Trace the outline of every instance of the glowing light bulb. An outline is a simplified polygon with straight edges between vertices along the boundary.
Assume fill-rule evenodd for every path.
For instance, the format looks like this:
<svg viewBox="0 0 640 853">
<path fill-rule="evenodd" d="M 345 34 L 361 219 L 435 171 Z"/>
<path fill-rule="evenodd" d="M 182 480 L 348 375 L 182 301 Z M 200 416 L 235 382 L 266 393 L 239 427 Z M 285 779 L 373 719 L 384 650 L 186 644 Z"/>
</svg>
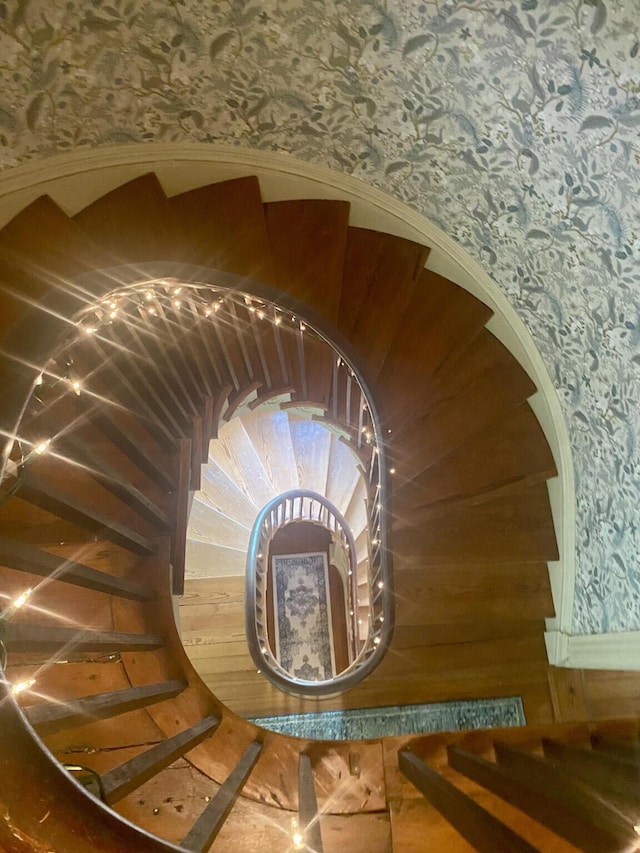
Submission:
<svg viewBox="0 0 640 853">
<path fill-rule="evenodd" d="M 149 301 L 153 298 L 153 294 L 151 291 L 147 291 L 145 294 L 145 298 L 148 302 Z"/>
<path fill-rule="evenodd" d="M 72 388 L 75 393 L 75 394 L 79 396 L 81 392 L 81 384 L 78 380 L 74 380 L 72 383 Z"/>
<path fill-rule="evenodd" d="M 291 835 L 295 851 L 296 850 L 303 850 L 305 846 L 305 842 L 303 833 L 301 833 L 297 817 L 291 817 Z"/>
<path fill-rule="evenodd" d="M 180 294 L 182 289 L 181 287 L 178 287 L 174 289 L 174 294 L 176 295 Z"/>
<path fill-rule="evenodd" d="M 397 468 L 393 467 L 389 469 L 389 473 L 392 475 L 396 473 L 396 469 Z"/>
<path fill-rule="evenodd" d="M 215 304 L 214 307 L 214 311 L 218 312 L 222 304 L 222 300 L 221 300 Z"/>
<path fill-rule="evenodd" d="M 156 314 L 156 309 L 153 307 L 152 306 L 149 310 L 149 314 L 154 315 Z"/>
<path fill-rule="evenodd" d="M 45 453 L 49 446 L 52 440 L 48 439 L 35 446 L 34 451 L 36 454 L 41 455 Z"/>
<path fill-rule="evenodd" d="M 255 313 L 256 310 L 254 306 L 249 304 L 248 309 L 250 313 Z"/>
<path fill-rule="evenodd" d="M 26 602 L 32 593 L 32 589 L 28 588 L 23 592 L 15 599 L 13 601 L 11 606 L 16 609 L 21 608 Z"/>
<path fill-rule="evenodd" d="M 212 310 L 211 308 L 206 308 L 205 311 L 205 316 L 207 317 L 211 316 Z"/>
<path fill-rule="evenodd" d="M 278 314 L 274 319 L 274 324 L 277 326 L 281 325 L 282 319 Z"/>
<path fill-rule="evenodd" d="M 300 323 L 300 331 L 303 332 L 306 330 L 306 326 L 304 323 Z"/>
<path fill-rule="evenodd" d="M 173 301 L 174 306 L 177 308 L 179 308 L 181 304 L 180 300 L 177 300 L 177 299 Z"/>
<path fill-rule="evenodd" d="M 110 312 L 109 316 L 112 320 L 113 319 L 117 316 L 117 310 L 114 310 Z"/>
<path fill-rule="evenodd" d="M 112 309 L 116 309 L 117 305 L 117 304 L 115 301 L 110 303 L 110 308 Z"/>
<path fill-rule="evenodd" d="M 91 335 L 95 333 L 96 331 L 97 330 L 93 327 L 89 326 L 84 329 L 86 335 Z"/>
<path fill-rule="evenodd" d="M 17 695 L 23 691 L 27 690 L 35 684 L 35 679 L 32 678 L 12 685 L 11 691 L 13 695 Z"/>
<path fill-rule="evenodd" d="M 383 581 L 379 581 L 377 585 L 379 589 L 382 589 L 384 587 L 384 583 Z"/>
<path fill-rule="evenodd" d="M 257 316 L 260 320 L 264 319 L 265 313 L 264 315 L 264 311 L 260 310 L 257 312 Z"/>
<path fill-rule="evenodd" d="M 375 645 L 379 645 L 380 643 L 380 639 L 379 637 L 375 637 L 373 641 Z"/>
</svg>

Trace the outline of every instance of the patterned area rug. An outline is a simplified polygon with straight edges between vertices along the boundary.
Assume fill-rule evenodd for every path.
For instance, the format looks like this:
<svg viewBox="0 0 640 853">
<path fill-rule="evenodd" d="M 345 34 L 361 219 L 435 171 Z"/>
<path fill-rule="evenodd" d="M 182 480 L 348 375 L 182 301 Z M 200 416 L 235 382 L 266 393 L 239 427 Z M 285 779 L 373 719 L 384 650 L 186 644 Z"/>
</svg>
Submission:
<svg viewBox="0 0 640 853">
<path fill-rule="evenodd" d="M 521 697 L 507 697 L 492 699 L 455 701 L 450 702 L 309 713 L 280 716 L 252 718 L 251 721 L 265 728 L 285 734 L 301 737 L 328 740 L 344 740 L 474 729 L 521 726 L 526 724 Z"/>
<path fill-rule="evenodd" d="M 274 582 L 274 617 L 276 656 L 283 668 L 291 675 L 309 681 L 319 681 L 335 677 L 335 661 L 332 632 L 327 557 L 325 553 L 308 553 L 272 557 L 272 567 Z"/>
</svg>

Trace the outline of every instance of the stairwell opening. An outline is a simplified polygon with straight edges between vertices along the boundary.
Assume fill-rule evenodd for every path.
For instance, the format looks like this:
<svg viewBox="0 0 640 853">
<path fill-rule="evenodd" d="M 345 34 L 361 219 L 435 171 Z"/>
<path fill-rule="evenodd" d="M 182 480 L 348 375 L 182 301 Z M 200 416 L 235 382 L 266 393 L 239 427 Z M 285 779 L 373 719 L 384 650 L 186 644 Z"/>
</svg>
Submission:
<svg viewBox="0 0 640 853">
<path fill-rule="evenodd" d="M 393 626 L 391 571 L 385 541 L 385 450 L 371 396 L 348 355 L 332 338 L 334 331 L 308 319 L 303 306 L 241 289 L 235 276 L 211 274 L 211 283 L 164 276 L 128 283 L 86 308 L 78 319 L 79 345 L 65 377 L 77 391 L 83 383 L 77 368 L 90 373 L 103 346 L 115 345 L 124 354 L 119 374 L 129 382 L 132 395 L 168 418 L 165 426 L 180 430 L 181 422 L 196 422 L 200 447 L 192 445 L 189 476 L 190 516 L 183 552 L 173 547 L 174 592 L 179 591 L 185 576 L 201 576 L 205 565 L 209 577 L 246 575 L 246 636 L 256 668 L 281 690 L 301 695 L 328 695 L 351 688 L 372 671 L 386 651 Z M 278 493 L 309 486 L 322 500 L 334 501 L 352 540 L 351 567 L 342 573 L 344 638 L 331 627 L 332 671 L 315 671 L 305 651 L 307 679 L 281 668 L 277 642 L 271 647 L 258 615 L 264 590 L 252 588 L 251 579 L 257 576 L 256 553 L 237 531 L 251 526 L 259 510 Z M 230 442 L 247 440 L 252 431 L 257 440 L 242 460 L 229 451 Z M 285 429 L 292 433 L 293 458 L 284 459 L 282 437 Z M 218 475 L 210 467 L 212 447 L 224 448 L 217 459 Z M 344 560 L 331 561 L 327 550 L 327 578 Z M 213 481 L 219 474 L 228 482 L 225 495 Z M 216 522 L 202 520 L 203 513 L 216 512 Z M 204 405 L 193 405 L 199 392 Z"/>
</svg>

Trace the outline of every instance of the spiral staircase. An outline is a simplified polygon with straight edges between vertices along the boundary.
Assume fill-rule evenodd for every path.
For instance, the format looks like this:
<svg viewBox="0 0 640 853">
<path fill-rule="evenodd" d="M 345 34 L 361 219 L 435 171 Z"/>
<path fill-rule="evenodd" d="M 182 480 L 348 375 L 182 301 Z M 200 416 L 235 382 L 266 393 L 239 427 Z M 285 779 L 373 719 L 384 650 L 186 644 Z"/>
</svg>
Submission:
<svg viewBox="0 0 640 853">
<path fill-rule="evenodd" d="M 263 204 L 256 178 L 213 184 L 169 198 L 151 173 L 122 185 L 71 218 L 46 196 L 35 201 L 0 231 L 4 475 L 0 523 L 1 635 L 5 661 L 0 713 L 0 846 L 6 851 L 239 850 L 425 850 L 619 850 L 634 843 L 637 790 L 627 784 L 638 771 L 637 723 L 588 724 L 329 743 L 284 737 L 252 725 L 230 709 L 243 703 L 208 689 L 188 659 L 175 625 L 172 592 L 181 593 L 196 539 L 188 526 L 190 506 L 208 492 L 203 466 L 221 427 L 265 406 L 315 409 L 353 444 L 368 484 L 366 501 L 379 551 L 393 560 L 394 580 L 383 587 L 385 600 L 394 602 L 395 626 L 385 623 L 380 664 L 354 689 L 331 700 L 285 697 L 286 709 L 371 706 L 505 693 L 516 681 L 477 687 L 477 669 L 488 672 L 498 649 L 524 684 L 544 669 L 543 617 L 553 615 L 546 564 L 558 556 L 546 482 L 555 473 L 551 452 L 528 402 L 536 387 L 518 363 L 485 327 L 491 312 L 468 292 L 425 268 L 429 250 L 405 239 L 350 226 L 348 203 L 307 199 Z M 374 411 L 353 392 L 351 366 L 370 393 Z M 224 513 L 235 506 L 249 522 L 246 502 L 227 488 Z M 458 605 L 460 595 L 478 600 L 477 617 Z M 330 339 L 341 359 L 327 358 L 323 340 Z M 441 649 L 454 646 L 455 672 Z M 215 305 L 230 297 L 225 322 Z M 269 324 L 258 325 L 254 314 L 271 312 Z"/>
</svg>

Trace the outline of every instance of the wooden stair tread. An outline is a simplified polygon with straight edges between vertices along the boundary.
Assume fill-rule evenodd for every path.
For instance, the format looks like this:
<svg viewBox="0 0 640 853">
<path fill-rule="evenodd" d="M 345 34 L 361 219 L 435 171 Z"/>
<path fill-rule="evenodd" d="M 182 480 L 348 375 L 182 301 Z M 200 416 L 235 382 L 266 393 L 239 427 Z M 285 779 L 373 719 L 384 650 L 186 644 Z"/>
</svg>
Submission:
<svg viewBox="0 0 640 853">
<path fill-rule="evenodd" d="M 254 175 L 203 186 L 171 197 L 169 201 L 182 225 L 184 233 L 184 260 L 189 263 L 226 271 L 264 284 L 273 285 L 275 280 L 271 255 L 258 179 Z"/>
<path fill-rule="evenodd" d="M 430 565 L 426 564 L 395 572 L 394 589 L 397 600 L 396 629 L 402 625 L 448 624 L 479 621 L 484 623 L 519 619 L 524 621 L 539 620 L 553 616 L 553 604 L 546 562 L 517 565 L 506 563 Z"/>
<path fill-rule="evenodd" d="M 385 390 L 385 417 L 394 428 L 398 428 L 401 417 L 406 417 L 408 408 L 415 415 L 422 409 L 421 397 L 430 398 L 432 387 L 439 377 L 456 363 L 490 318 L 491 310 L 467 291 L 425 268 L 421 273 L 378 378 Z"/>
<path fill-rule="evenodd" d="M 488 333 L 483 333 L 442 382 L 431 390 L 429 400 L 425 402 L 426 413 L 421 414 L 418 407 L 411 418 L 404 416 L 392 433 L 393 459 L 401 484 L 426 467 L 434 464 L 490 425 L 505 420 L 510 412 L 529 398 L 535 391 L 534 383 L 503 346 Z"/>
<path fill-rule="evenodd" d="M 264 205 L 267 228 L 275 272 L 275 278 L 278 289 L 307 305 L 326 322 L 334 323 L 338 320 L 349 211 L 349 203 L 342 201 L 317 199 L 271 202 Z"/>
<path fill-rule="evenodd" d="M 377 377 L 397 335 L 404 336 L 405 312 L 410 303 L 429 253 L 427 248 L 406 239 L 366 229 L 350 227 L 348 236 L 341 295 L 338 328 L 349 340 L 351 345 L 357 350 L 366 375 L 373 379 Z"/>
<path fill-rule="evenodd" d="M 402 476 L 407 470 L 403 464 L 394 479 L 396 507 L 404 506 L 419 507 L 487 493 L 500 487 L 545 480 L 555 476 L 556 472 L 553 456 L 539 423 L 528 403 L 524 402 L 508 413 L 501 422 L 493 423 L 432 465 L 420 471 L 419 464 L 414 465 L 410 481 L 402 483 Z"/>
<path fill-rule="evenodd" d="M 437 524 L 420 523 L 416 517 L 411 526 L 403 526 L 403 519 L 398 519 L 394 537 L 394 548 L 406 558 L 423 562 L 427 560 L 457 563 L 465 560 L 476 561 L 488 558 L 500 561 L 538 562 L 557 559 L 558 554 L 547 489 L 544 484 L 531 487 L 516 495 L 494 499 L 472 507 L 457 507 L 453 505 L 445 515 L 438 518 Z"/>
<path fill-rule="evenodd" d="M 126 263 L 165 260 L 181 260 L 180 242 L 181 232 L 179 221 L 155 174 L 147 173 L 116 188 L 97 199 L 74 216 L 73 220 L 102 247 L 116 258 L 118 263 Z"/>
</svg>

